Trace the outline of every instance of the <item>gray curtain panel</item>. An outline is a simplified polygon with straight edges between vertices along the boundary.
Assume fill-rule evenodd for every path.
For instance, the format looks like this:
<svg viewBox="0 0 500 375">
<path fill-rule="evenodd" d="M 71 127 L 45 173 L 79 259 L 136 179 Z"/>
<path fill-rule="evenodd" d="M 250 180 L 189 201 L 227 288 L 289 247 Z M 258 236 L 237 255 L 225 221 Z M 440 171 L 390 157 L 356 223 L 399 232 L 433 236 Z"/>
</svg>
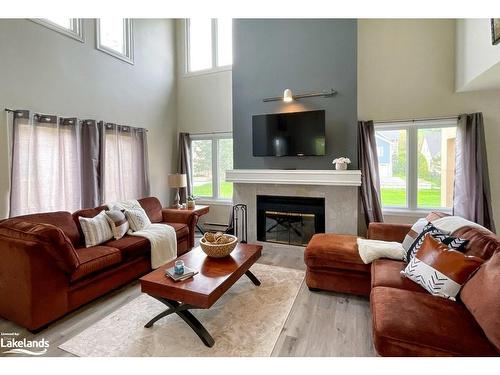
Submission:
<svg viewBox="0 0 500 375">
<path fill-rule="evenodd" d="M 360 189 L 362 202 L 365 214 L 365 218 L 367 225 L 372 222 L 383 222 L 383 218 L 380 200 L 380 183 L 378 167 L 378 161 L 374 125 L 373 121 L 358 121 L 358 159 L 362 175 L 361 180 L 361 187 Z"/>
<path fill-rule="evenodd" d="M 140 128 L 101 122 L 100 125 L 103 130 L 101 149 L 101 160 L 100 177 L 103 203 L 109 203 L 129 199 L 137 199 L 150 195 L 149 169 L 147 139 L 147 130 Z"/>
<path fill-rule="evenodd" d="M 64 118 L 52 115 L 37 114 L 25 110 L 14 112 L 13 123 L 10 206 L 10 217 L 31 213 L 63 210 L 74 211 L 81 207 L 81 174 L 80 151 L 80 134 L 79 123 L 76 118 Z"/>
<path fill-rule="evenodd" d="M 100 164 L 101 147 L 100 143 L 101 137 L 99 125 L 95 120 L 84 120 L 81 124 L 81 169 L 82 175 L 81 198 L 83 208 L 90 208 L 98 206 L 102 204 L 102 197 L 100 187 L 100 176 L 101 162 Z"/>
<path fill-rule="evenodd" d="M 192 173 L 193 167 L 192 168 L 191 147 L 191 141 L 189 133 L 179 133 L 179 142 L 178 165 L 177 172 L 182 174 L 186 174 L 187 180 L 187 185 L 186 189 L 180 189 L 180 196 L 181 202 L 186 202 L 186 197 L 192 195 L 193 189 L 192 183 L 193 181 Z"/>
<path fill-rule="evenodd" d="M 495 232 L 495 228 L 492 211 L 490 191 L 490 187 L 484 130 L 484 126 L 482 113 L 474 113 L 470 114 L 464 114 L 459 116 L 456 141 L 456 164 L 453 206 L 453 211 L 454 215 L 460 216 L 477 223 Z"/>
</svg>

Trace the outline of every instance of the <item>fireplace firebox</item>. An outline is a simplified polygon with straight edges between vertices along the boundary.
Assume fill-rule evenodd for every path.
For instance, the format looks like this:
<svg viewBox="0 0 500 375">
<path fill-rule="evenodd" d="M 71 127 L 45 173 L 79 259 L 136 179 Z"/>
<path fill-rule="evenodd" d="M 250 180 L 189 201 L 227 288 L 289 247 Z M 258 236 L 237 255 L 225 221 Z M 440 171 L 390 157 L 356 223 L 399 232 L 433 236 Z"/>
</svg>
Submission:
<svg viewBox="0 0 500 375">
<path fill-rule="evenodd" d="M 313 234 L 318 233 L 324 233 L 325 229 L 325 198 L 298 197 L 278 196 L 271 196 L 257 195 L 257 240 L 261 241 L 299 246 L 306 246 Z"/>
</svg>

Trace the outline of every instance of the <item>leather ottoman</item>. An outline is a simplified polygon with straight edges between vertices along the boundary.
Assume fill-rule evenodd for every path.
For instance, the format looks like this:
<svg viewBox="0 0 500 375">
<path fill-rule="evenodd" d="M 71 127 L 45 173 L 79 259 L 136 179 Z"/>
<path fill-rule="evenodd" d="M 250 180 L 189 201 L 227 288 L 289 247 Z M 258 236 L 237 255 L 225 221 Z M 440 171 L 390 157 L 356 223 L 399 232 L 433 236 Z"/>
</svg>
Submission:
<svg viewBox="0 0 500 375">
<path fill-rule="evenodd" d="M 370 265 L 364 264 L 359 256 L 357 245 L 357 236 L 351 235 L 343 235 L 328 233 L 322 234 L 315 234 L 311 239 L 305 251 L 306 275 L 306 282 L 310 290 L 322 290 L 353 294 L 365 296 L 370 296 L 371 282 Z"/>
</svg>

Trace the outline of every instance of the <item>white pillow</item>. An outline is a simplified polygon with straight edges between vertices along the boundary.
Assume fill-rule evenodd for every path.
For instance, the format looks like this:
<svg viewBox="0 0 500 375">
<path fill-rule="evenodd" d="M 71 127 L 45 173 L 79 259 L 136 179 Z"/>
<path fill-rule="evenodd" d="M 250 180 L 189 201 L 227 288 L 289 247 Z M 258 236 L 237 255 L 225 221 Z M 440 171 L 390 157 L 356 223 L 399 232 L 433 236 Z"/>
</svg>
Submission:
<svg viewBox="0 0 500 375">
<path fill-rule="evenodd" d="M 398 260 L 402 260 L 404 259 L 403 255 L 404 249 L 402 244 L 397 242 L 391 242 L 358 238 L 357 240 L 358 250 L 360 256 L 362 260 L 365 264 L 369 264 L 374 260 L 381 258 L 386 258 Z"/>
<path fill-rule="evenodd" d="M 79 221 L 84 235 L 86 247 L 90 247 L 98 245 L 109 240 L 114 237 L 110 226 L 107 219 L 105 211 L 103 209 L 99 214 L 92 218 L 79 217 Z"/>
<path fill-rule="evenodd" d="M 147 227 L 151 225 L 151 222 L 144 209 L 137 207 L 138 208 L 129 209 L 125 210 L 125 215 L 129 223 L 130 228 L 133 232 L 142 230 Z"/>
<path fill-rule="evenodd" d="M 410 230 L 405 237 L 402 243 L 404 250 L 404 254 L 405 254 L 409 251 L 411 246 L 418 237 L 422 232 L 424 228 L 429 222 L 426 218 L 419 218 L 413 225 Z"/>
<path fill-rule="evenodd" d="M 119 210 L 110 210 L 106 212 L 106 217 L 111 228 L 113 233 L 114 238 L 117 240 L 123 237 L 127 232 L 129 228 L 129 224 L 126 217 L 124 213 Z"/>
</svg>

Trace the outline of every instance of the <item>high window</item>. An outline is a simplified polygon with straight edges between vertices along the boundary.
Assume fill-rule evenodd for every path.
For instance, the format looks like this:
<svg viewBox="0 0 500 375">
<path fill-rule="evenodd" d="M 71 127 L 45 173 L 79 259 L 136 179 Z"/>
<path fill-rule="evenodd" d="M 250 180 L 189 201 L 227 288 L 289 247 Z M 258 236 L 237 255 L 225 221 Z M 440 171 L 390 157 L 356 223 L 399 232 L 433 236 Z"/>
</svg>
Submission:
<svg viewBox="0 0 500 375">
<path fill-rule="evenodd" d="M 83 20 L 75 18 L 55 17 L 51 17 L 53 18 L 32 19 L 32 21 L 65 35 L 82 42 L 84 41 L 83 28 Z"/>
<path fill-rule="evenodd" d="M 102 51 L 132 64 L 134 63 L 133 44 L 133 33 L 132 20 L 130 19 L 116 18 L 103 18 L 96 20 L 96 28 L 97 48 Z"/>
<path fill-rule="evenodd" d="M 233 140 L 230 135 L 221 134 L 216 136 L 191 135 L 192 141 L 191 145 L 193 166 L 193 194 L 197 197 L 215 200 L 224 200 L 231 201 L 233 193 L 233 184 L 225 180 L 225 172 L 233 168 Z"/>
<path fill-rule="evenodd" d="M 208 72 L 228 69 L 232 64 L 232 19 L 205 19 L 186 19 L 186 61 L 187 59 L 186 73 L 201 72 Z"/>
<path fill-rule="evenodd" d="M 434 120 L 405 123 L 401 122 L 376 125 L 375 129 L 381 190 L 381 202 L 384 209 L 405 209 L 409 210 L 448 209 L 452 209 L 453 197 L 455 162 L 455 156 L 456 120 Z"/>
</svg>

